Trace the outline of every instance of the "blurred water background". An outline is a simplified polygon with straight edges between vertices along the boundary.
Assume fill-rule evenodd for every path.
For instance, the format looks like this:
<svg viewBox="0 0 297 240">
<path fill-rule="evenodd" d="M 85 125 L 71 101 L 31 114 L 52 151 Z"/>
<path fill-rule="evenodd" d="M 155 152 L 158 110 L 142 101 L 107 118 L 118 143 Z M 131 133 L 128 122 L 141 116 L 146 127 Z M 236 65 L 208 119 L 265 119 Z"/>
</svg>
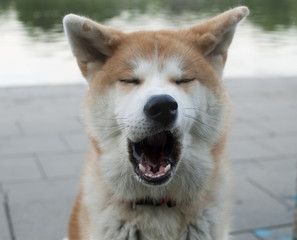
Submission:
<svg viewBox="0 0 297 240">
<path fill-rule="evenodd" d="M 143 29 L 157 30 L 162 28 L 173 29 L 183 28 L 202 21 L 230 8 L 240 5 L 245 5 L 250 8 L 251 13 L 247 20 L 239 27 L 231 49 L 225 72 L 225 78 L 244 78 L 255 77 L 259 78 L 280 77 L 297 77 L 297 0 L 291 0 L 170 0 L 49 0 L 0 0 L 0 86 L 14 86 L 80 83 L 84 82 L 68 47 L 61 22 L 64 15 L 68 13 L 74 13 L 90 17 L 100 22 L 120 29 L 127 32 Z"/>
</svg>

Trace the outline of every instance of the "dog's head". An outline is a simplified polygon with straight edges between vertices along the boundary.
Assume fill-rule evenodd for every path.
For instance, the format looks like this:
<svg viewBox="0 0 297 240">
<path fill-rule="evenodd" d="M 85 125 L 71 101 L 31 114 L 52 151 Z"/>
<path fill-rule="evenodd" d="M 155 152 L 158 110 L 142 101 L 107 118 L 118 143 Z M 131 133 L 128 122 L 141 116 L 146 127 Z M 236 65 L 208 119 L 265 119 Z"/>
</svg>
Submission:
<svg viewBox="0 0 297 240">
<path fill-rule="evenodd" d="M 67 15 L 64 19 L 65 30 L 73 52 L 83 75 L 88 81 L 89 89 L 84 106 L 83 114 L 88 131 L 96 149 L 104 156 L 102 166 L 107 175 L 119 183 L 131 180 L 130 176 L 134 175 L 142 183 L 146 185 L 163 185 L 176 177 L 182 182 L 181 178 L 185 178 L 184 182 L 199 177 L 195 175 L 197 171 L 203 173 L 204 168 L 202 162 L 207 162 L 203 156 L 208 155 L 215 145 L 225 133 L 224 127 L 227 116 L 226 98 L 221 78 L 228 51 L 236 26 L 248 13 L 248 9 L 244 7 L 238 7 L 222 14 L 206 22 L 185 30 L 173 31 L 144 31 L 127 34 L 115 29 L 101 25 L 86 18 L 74 15 Z M 179 174 L 175 174 L 180 168 L 183 172 L 183 177 Z"/>
</svg>

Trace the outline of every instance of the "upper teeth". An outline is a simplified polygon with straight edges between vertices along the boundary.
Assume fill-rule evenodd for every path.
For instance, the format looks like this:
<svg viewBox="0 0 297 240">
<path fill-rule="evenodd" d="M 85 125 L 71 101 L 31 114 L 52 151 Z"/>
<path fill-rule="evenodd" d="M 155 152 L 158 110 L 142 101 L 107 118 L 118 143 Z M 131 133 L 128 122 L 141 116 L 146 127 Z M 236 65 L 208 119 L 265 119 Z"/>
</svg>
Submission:
<svg viewBox="0 0 297 240">
<path fill-rule="evenodd" d="M 145 167 L 141 164 L 139 164 L 139 170 L 144 173 L 145 171 Z"/>
<path fill-rule="evenodd" d="M 171 164 L 168 164 L 164 170 L 166 174 L 171 168 Z"/>
</svg>

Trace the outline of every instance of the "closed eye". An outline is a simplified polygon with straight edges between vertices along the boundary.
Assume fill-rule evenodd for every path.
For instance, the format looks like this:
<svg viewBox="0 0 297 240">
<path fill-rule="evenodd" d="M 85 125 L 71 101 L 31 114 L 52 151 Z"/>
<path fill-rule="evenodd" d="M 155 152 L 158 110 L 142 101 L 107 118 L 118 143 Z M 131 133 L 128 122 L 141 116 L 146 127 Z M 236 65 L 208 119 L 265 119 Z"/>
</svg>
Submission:
<svg viewBox="0 0 297 240">
<path fill-rule="evenodd" d="M 138 79 L 123 79 L 119 80 L 119 81 L 126 84 L 132 84 L 136 85 L 140 84 L 140 80 Z"/>
<path fill-rule="evenodd" d="M 195 80 L 195 78 L 189 78 L 185 79 L 175 80 L 175 83 L 178 84 L 183 84 L 191 82 Z"/>
</svg>

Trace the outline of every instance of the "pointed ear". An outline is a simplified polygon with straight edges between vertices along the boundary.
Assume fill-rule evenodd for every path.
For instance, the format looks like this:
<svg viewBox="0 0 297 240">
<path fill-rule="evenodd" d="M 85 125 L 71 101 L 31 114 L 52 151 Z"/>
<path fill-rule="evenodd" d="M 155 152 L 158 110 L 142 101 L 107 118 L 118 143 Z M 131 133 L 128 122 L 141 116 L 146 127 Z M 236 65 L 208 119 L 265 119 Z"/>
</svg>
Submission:
<svg viewBox="0 0 297 240">
<path fill-rule="evenodd" d="M 198 44 L 198 48 L 214 67 L 221 76 L 227 57 L 228 49 L 232 41 L 235 31 L 237 24 L 245 18 L 249 13 L 248 7 L 237 7 L 221 14 L 201 24 L 195 26 L 190 29 L 195 35 L 196 41 Z"/>
<path fill-rule="evenodd" d="M 92 77 L 95 71 L 99 70 L 106 60 L 111 57 L 121 40 L 123 33 L 119 31 L 109 27 L 104 26 L 89 19 L 72 14 L 64 16 L 63 23 L 65 32 L 72 51 L 77 60 L 77 62 L 84 77 L 89 81 Z"/>
</svg>

